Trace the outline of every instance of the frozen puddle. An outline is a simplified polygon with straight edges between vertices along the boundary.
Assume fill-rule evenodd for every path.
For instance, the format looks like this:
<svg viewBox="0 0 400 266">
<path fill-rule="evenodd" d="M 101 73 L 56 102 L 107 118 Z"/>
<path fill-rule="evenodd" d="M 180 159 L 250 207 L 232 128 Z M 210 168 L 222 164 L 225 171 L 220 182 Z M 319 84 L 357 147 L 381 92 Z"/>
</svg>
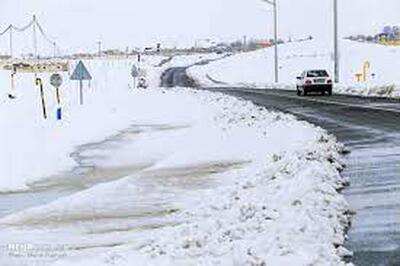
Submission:
<svg viewBox="0 0 400 266">
<path fill-rule="evenodd" d="M 58 198 L 62 197 L 67 196 L 74 192 L 70 190 L 66 190 L 50 189 L 49 190 L 28 192 L 14 193 L 0 194 L 0 218 L 4 217 L 10 214 L 22 211 L 22 210 L 27 209 L 34 206 L 37 206 L 48 203 Z"/>
<path fill-rule="evenodd" d="M 138 153 L 134 156 L 126 152 L 129 150 L 129 144 L 134 143 L 136 137 L 140 134 L 149 134 L 157 132 L 162 132 L 185 129 L 185 127 L 174 127 L 162 125 L 136 125 L 102 141 L 81 146 L 71 155 L 78 165 L 76 168 L 66 173 L 44 179 L 29 185 L 30 190 L 28 191 L 13 193 L 0 193 L 0 218 L 33 207 L 49 203 L 59 198 L 65 197 L 104 182 L 108 182 L 141 173 L 146 169 L 152 167 L 157 160 L 154 158 L 139 158 Z M 195 185 L 197 177 L 220 172 L 236 164 L 230 163 L 202 165 L 178 169 L 170 169 L 144 172 L 142 176 L 145 180 L 153 178 L 158 180 L 153 180 L 160 184 L 177 181 L 176 178 L 181 179 L 186 179 L 181 183 L 182 180 L 175 182 L 183 186 L 190 184 Z M 120 166 L 112 162 L 114 156 L 119 157 L 127 157 L 132 158 L 122 162 Z M 203 185 L 203 180 L 197 184 L 199 186 Z"/>
<path fill-rule="evenodd" d="M 106 140 L 81 146 L 72 155 L 78 166 L 70 172 L 45 179 L 30 185 L 31 190 L 23 193 L 5 194 L 0 195 L 0 245 L 6 245 L 10 243 L 26 243 L 26 238 L 37 243 L 47 243 L 67 245 L 70 252 L 82 250 L 102 248 L 132 244 L 136 241 L 132 234 L 139 234 L 158 228 L 180 224 L 186 219 L 178 216 L 179 212 L 184 209 L 188 201 L 197 197 L 198 191 L 219 185 L 217 174 L 242 167 L 245 162 L 214 162 L 170 168 L 157 168 L 153 167 L 163 156 L 159 154 L 138 154 L 136 143 L 141 137 L 145 137 L 185 130 L 185 127 L 151 126 L 134 126 Z M 0 253 L 0 257 L 5 255 Z"/>
<path fill-rule="evenodd" d="M 106 151 L 110 152 L 124 145 L 124 143 L 132 140 L 136 134 L 142 133 L 146 130 L 165 130 L 167 127 L 157 126 L 134 126 L 100 142 L 84 145 L 79 147 L 71 156 L 77 164 L 76 168 L 66 173 L 44 179 L 38 182 L 29 185 L 30 191 L 11 193 L 0 193 L 0 218 L 8 215 L 28 208 L 45 204 L 59 198 L 67 196 L 99 183 L 114 180 L 139 171 L 144 168 L 153 164 L 141 165 L 133 165 L 121 167 L 113 167 L 103 168 L 100 166 L 99 155 L 85 156 L 85 153 L 95 150 L 100 151 Z"/>
<path fill-rule="evenodd" d="M 205 189 L 215 185 L 219 182 L 211 178 L 214 175 L 242 166 L 242 163 L 215 163 L 179 168 L 175 168 L 163 169 L 133 173 L 129 176 L 115 182 L 106 183 L 84 190 L 68 190 L 65 192 L 59 191 L 68 197 L 61 198 L 59 202 L 53 202 L 65 208 L 65 210 L 53 211 L 53 210 L 45 215 L 36 215 L 36 210 L 43 211 L 40 207 L 33 210 L 26 215 L 21 212 L 17 223 L 15 219 L 9 225 L 21 225 L 25 226 L 34 225 L 58 225 L 76 222 L 93 222 L 91 221 L 137 218 L 145 218 L 164 215 L 176 212 L 180 209 L 173 203 L 179 203 L 179 198 L 185 194 L 187 195 L 200 189 Z M 83 202 L 93 203 L 86 206 L 79 206 L 75 209 L 68 206 L 67 201 L 75 197 Z M 39 196 L 49 194 L 59 198 L 60 194 L 55 193 L 56 190 L 47 190 L 49 191 L 37 192 Z M 17 195 L 34 195 L 36 194 L 22 193 Z M 100 195 L 105 197 L 96 199 L 95 196 Z M 51 210 L 52 203 L 47 206 Z"/>
<path fill-rule="evenodd" d="M 76 168 L 65 174 L 48 178 L 32 184 L 29 186 L 34 190 L 55 187 L 84 189 L 100 183 L 112 181 L 139 172 L 144 169 L 152 166 L 160 158 L 150 157 L 150 158 L 140 154 L 136 149 L 135 145 L 135 140 L 141 135 L 150 135 L 158 132 L 171 131 L 185 129 L 185 127 L 176 127 L 157 125 L 135 125 L 121 132 L 102 141 L 88 144 L 80 146 L 71 156 L 77 164 Z"/>
</svg>

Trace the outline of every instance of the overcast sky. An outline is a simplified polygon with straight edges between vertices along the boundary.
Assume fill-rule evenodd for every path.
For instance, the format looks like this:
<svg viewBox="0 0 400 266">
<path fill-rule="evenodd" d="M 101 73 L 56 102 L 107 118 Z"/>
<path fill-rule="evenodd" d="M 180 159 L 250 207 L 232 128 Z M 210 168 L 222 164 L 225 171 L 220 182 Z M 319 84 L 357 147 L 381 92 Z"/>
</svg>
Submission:
<svg viewBox="0 0 400 266">
<path fill-rule="evenodd" d="M 114 0 L 110 1 L 92 0 L 0 0 L 0 30 L 4 29 L 8 24 L 23 25 L 31 19 L 31 15 L 35 13 L 45 28 L 49 35 L 54 36 L 61 45 L 69 50 L 86 49 L 96 49 L 96 40 L 102 39 L 106 48 L 149 45 L 159 41 L 171 45 L 178 44 L 193 44 L 195 39 L 209 37 L 233 38 L 245 35 L 257 37 L 272 37 L 272 11 L 270 6 L 260 0 Z M 284 38 L 311 35 L 329 40 L 332 32 L 332 0 L 277 0 L 279 5 L 280 35 Z M 400 25 L 400 0 L 339 0 L 340 8 L 341 26 L 340 30 L 342 35 L 347 35 L 357 33 L 370 33 L 378 30 L 387 24 Z M 4 36 L 0 42 L 0 49 L 4 50 L 7 43 Z M 21 38 L 20 42 L 29 43 L 29 37 Z"/>
</svg>

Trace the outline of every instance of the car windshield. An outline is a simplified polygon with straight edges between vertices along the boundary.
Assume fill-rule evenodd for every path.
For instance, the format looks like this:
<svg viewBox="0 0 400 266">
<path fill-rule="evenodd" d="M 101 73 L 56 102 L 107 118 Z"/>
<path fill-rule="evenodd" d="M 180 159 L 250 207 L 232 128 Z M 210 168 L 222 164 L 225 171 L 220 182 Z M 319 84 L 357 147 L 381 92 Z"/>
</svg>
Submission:
<svg viewBox="0 0 400 266">
<path fill-rule="evenodd" d="M 307 77 L 311 78 L 316 77 L 327 77 L 329 76 L 327 72 L 328 71 L 322 70 L 314 70 L 312 71 L 308 71 L 307 73 Z"/>
</svg>

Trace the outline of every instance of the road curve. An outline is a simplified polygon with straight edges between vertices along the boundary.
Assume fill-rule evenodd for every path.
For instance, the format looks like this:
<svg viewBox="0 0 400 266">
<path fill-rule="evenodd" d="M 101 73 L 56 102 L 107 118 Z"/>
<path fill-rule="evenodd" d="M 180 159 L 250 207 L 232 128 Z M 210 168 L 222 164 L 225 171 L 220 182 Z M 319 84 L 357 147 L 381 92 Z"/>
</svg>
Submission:
<svg viewBox="0 0 400 266">
<path fill-rule="evenodd" d="M 221 92 L 248 100 L 256 104 L 272 109 L 294 114 L 299 118 L 324 128 L 334 135 L 352 151 L 346 158 L 347 168 L 342 174 L 350 179 L 351 185 L 344 193 L 351 206 L 356 212 L 350 232 L 347 247 L 354 252 L 353 262 L 357 265 L 380 265 L 389 266 L 400 265 L 400 100 L 395 100 L 338 95 L 330 97 L 315 96 L 305 97 L 297 97 L 293 91 L 273 90 L 263 90 L 244 88 L 201 88 L 197 88 Z M 166 87 L 177 86 L 194 86 L 194 81 L 186 76 L 186 68 L 172 68 L 165 72 L 161 83 Z"/>
</svg>

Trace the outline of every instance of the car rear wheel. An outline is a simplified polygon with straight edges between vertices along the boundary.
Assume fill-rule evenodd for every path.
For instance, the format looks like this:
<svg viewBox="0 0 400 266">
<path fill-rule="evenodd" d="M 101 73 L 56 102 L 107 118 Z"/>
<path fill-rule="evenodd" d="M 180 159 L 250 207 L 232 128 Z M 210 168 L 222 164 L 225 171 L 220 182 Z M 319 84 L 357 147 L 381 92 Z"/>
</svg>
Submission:
<svg viewBox="0 0 400 266">
<path fill-rule="evenodd" d="M 299 86 L 297 84 L 296 87 L 297 96 L 301 96 L 302 93 Z"/>
</svg>

